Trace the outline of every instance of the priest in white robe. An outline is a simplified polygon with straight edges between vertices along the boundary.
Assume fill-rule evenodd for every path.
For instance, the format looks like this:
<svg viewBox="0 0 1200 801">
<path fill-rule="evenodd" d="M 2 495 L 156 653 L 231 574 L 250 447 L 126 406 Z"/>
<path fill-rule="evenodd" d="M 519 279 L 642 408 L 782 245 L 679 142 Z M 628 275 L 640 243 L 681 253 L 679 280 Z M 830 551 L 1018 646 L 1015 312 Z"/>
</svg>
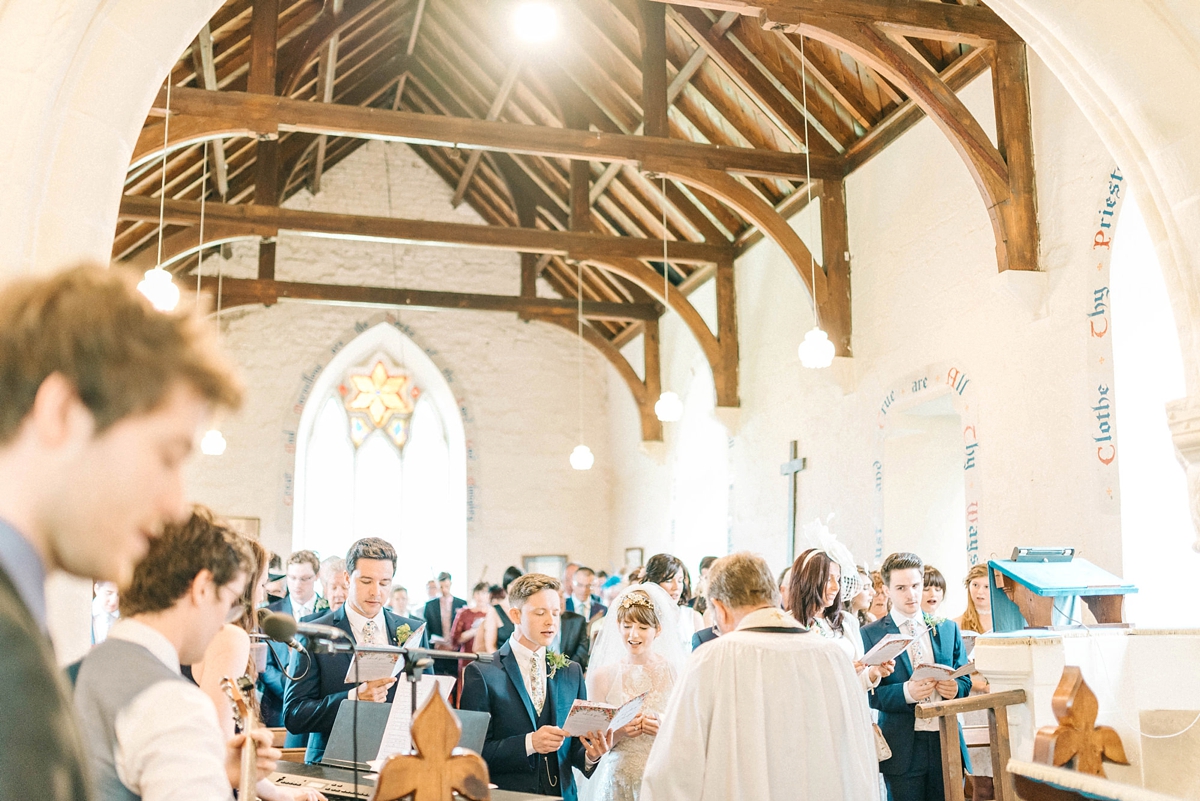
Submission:
<svg viewBox="0 0 1200 801">
<path fill-rule="evenodd" d="M 732 799 L 796 799 L 804 801 L 879 801 L 878 763 L 867 700 L 849 659 L 838 645 L 802 628 L 792 616 L 778 609 L 779 596 L 771 570 L 761 557 L 739 552 L 716 561 L 710 569 L 707 595 L 723 636 L 695 651 L 666 711 L 647 764 L 640 795 L 641 801 L 728 801 Z"/>
</svg>

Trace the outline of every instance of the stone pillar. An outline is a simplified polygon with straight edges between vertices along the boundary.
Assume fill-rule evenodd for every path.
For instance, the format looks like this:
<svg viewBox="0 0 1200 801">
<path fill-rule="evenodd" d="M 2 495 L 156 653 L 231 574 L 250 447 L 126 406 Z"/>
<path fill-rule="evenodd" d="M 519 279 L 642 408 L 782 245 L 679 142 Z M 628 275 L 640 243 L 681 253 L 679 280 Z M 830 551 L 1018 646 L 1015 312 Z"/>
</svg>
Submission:
<svg viewBox="0 0 1200 801">
<path fill-rule="evenodd" d="M 1192 547 L 1200 552 L 1200 397 L 1191 396 L 1167 403 L 1167 418 L 1177 458 L 1187 474 L 1189 504 L 1193 525 L 1198 537 Z"/>
</svg>

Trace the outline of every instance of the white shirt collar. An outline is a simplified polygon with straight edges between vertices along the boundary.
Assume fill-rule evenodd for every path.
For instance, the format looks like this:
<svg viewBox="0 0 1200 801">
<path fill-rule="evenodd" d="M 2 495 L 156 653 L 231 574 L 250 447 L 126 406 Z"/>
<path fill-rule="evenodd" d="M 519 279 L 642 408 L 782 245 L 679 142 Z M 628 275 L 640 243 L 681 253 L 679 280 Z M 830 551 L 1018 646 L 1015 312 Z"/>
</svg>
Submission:
<svg viewBox="0 0 1200 801">
<path fill-rule="evenodd" d="M 518 630 L 510 637 L 510 644 L 513 652 L 523 664 L 528 664 L 531 657 L 536 656 L 540 662 L 545 660 L 546 656 L 546 649 L 543 645 L 535 651 L 529 649 L 520 642 L 520 634 Z"/>
<path fill-rule="evenodd" d="M 343 606 L 353 634 L 357 643 L 361 634 L 362 630 L 368 619 L 355 610 L 349 601 Z M 384 611 L 382 607 L 378 614 L 373 618 L 379 631 L 383 633 L 387 637 L 386 620 Z"/>
<path fill-rule="evenodd" d="M 924 628 L 925 625 L 923 612 L 919 611 L 915 616 L 909 617 L 902 614 L 897 608 L 893 607 L 890 613 L 893 621 L 902 632 L 905 624 L 911 622 L 915 629 Z"/>
<path fill-rule="evenodd" d="M 107 639 L 117 639 L 143 646 L 165 665 L 176 673 L 180 673 L 179 655 L 174 646 L 163 634 L 146 624 L 131 618 L 125 618 L 117 621 L 109 631 Z"/>
<path fill-rule="evenodd" d="M 766 607 L 749 613 L 738 623 L 737 630 L 755 627 L 783 627 L 802 628 L 792 615 L 775 607 Z"/>
<path fill-rule="evenodd" d="M 315 593 L 307 603 L 302 604 L 297 602 L 293 597 L 291 604 L 294 617 L 298 620 L 302 617 L 312 614 L 315 610 L 315 607 L 318 597 Z"/>
</svg>

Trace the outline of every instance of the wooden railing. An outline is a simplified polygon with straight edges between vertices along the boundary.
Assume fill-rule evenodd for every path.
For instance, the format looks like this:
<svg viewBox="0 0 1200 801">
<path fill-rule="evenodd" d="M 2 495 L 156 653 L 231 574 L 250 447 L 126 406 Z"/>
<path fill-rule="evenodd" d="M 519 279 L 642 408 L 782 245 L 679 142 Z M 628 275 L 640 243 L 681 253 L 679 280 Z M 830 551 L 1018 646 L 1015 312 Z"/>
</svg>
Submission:
<svg viewBox="0 0 1200 801">
<path fill-rule="evenodd" d="M 993 770 L 995 801 L 1018 801 L 1011 776 L 1007 770 L 1010 752 L 1007 706 L 1026 703 L 1026 691 L 1018 689 L 964 698 L 916 705 L 915 716 L 920 719 L 937 718 L 939 723 L 943 773 L 946 801 L 965 801 L 963 766 L 958 733 L 958 714 L 987 709 L 990 738 L 989 748 Z"/>
</svg>

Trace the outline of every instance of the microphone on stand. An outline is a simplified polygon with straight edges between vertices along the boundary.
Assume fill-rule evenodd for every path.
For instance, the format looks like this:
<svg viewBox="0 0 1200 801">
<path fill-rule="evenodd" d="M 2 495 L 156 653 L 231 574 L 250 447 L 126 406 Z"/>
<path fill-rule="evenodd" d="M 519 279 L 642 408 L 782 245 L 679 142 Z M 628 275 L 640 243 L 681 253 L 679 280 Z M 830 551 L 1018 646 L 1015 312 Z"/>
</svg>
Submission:
<svg viewBox="0 0 1200 801">
<path fill-rule="evenodd" d="M 291 615 L 264 610 L 259 610 L 258 621 L 263 633 L 272 640 L 286 644 L 290 648 L 301 651 L 304 647 L 294 638 L 299 633 L 320 640 L 350 639 L 345 632 L 335 627 L 311 623 L 297 622 Z"/>
</svg>

